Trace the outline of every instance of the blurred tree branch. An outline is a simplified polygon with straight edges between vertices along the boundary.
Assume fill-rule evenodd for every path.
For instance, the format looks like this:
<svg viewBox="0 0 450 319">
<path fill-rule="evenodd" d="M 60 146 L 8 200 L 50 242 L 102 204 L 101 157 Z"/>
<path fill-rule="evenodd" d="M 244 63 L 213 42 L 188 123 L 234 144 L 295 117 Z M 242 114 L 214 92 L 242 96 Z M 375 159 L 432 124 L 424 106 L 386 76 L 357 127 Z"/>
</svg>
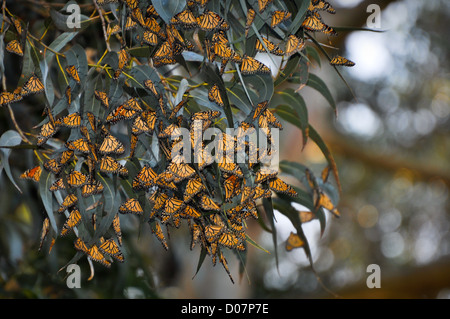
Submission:
<svg viewBox="0 0 450 319">
<path fill-rule="evenodd" d="M 394 173 L 400 169 L 406 169 L 414 173 L 415 177 L 422 180 L 427 181 L 434 179 L 440 179 L 450 188 L 450 171 L 441 168 L 429 161 L 425 162 L 420 162 L 395 153 L 388 153 L 379 151 L 372 146 L 370 147 L 365 147 L 360 143 L 355 143 L 348 139 L 329 132 L 324 131 L 323 138 L 329 146 L 334 154 L 358 160 L 374 169 L 378 169 L 393 172 Z"/>
</svg>

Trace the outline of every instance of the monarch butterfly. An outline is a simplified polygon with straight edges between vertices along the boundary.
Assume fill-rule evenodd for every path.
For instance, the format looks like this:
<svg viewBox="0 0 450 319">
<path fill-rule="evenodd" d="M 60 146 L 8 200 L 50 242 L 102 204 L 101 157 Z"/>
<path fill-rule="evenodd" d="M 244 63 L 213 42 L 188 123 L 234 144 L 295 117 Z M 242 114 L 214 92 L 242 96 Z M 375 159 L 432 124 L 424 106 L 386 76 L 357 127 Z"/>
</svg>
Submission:
<svg viewBox="0 0 450 319">
<path fill-rule="evenodd" d="M 76 170 L 73 171 L 67 175 L 67 183 L 72 187 L 80 187 L 84 185 L 88 180 L 88 176 L 78 171 L 74 171 Z"/>
<path fill-rule="evenodd" d="M 256 192 L 254 188 L 249 186 L 244 186 L 241 193 L 241 204 L 245 204 L 248 201 L 252 199 L 255 193 Z"/>
<path fill-rule="evenodd" d="M 320 32 L 334 36 L 337 36 L 337 33 L 332 27 L 325 25 L 324 29 Z"/>
<path fill-rule="evenodd" d="M 271 23 L 271 27 L 274 28 L 291 17 L 291 13 L 289 11 L 277 10 L 273 12 L 272 11 Z"/>
<path fill-rule="evenodd" d="M 135 118 L 132 124 L 132 134 L 137 135 L 139 135 L 146 132 L 150 132 L 150 129 L 147 123 L 143 120 L 141 116 L 139 116 Z"/>
<path fill-rule="evenodd" d="M 78 71 L 75 65 L 70 65 L 65 68 L 66 71 L 69 76 L 78 83 L 81 81 L 79 76 Z"/>
<path fill-rule="evenodd" d="M 187 184 L 184 192 L 184 196 L 183 200 L 185 203 L 189 202 L 192 198 L 205 188 L 199 176 L 195 178 L 189 180 Z"/>
<path fill-rule="evenodd" d="M 304 29 L 315 32 L 316 31 L 323 31 L 326 27 L 326 26 L 322 21 L 320 17 L 320 15 L 312 14 L 310 15 L 308 15 L 302 23 L 302 25 L 301 25 Z"/>
<path fill-rule="evenodd" d="M 42 171 L 42 170 L 41 166 L 37 166 L 30 169 L 28 169 L 23 173 L 20 176 L 21 179 L 28 179 L 32 180 L 36 182 L 39 182 Z"/>
<path fill-rule="evenodd" d="M 124 257 L 117 244 L 112 238 L 110 238 L 102 243 L 99 247 L 99 250 L 105 254 L 112 256 L 112 257 L 121 262 L 125 261 L 124 260 Z"/>
<path fill-rule="evenodd" d="M 168 126 L 161 132 L 158 135 L 159 138 L 166 138 L 172 136 L 176 137 L 181 135 L 181 131 L 179 126 L 175 123 L 173 123 Z"/>
<path fill-rule="evenodd" d="M 261 37 L 263 41 L 262 43 L 259 39 L 257 39 L 256 44 L 256 50 L 260 52 L 266 52 L 266 47 L 267 49 L 267 51 L 275 55 L 276 55 L 280 56 L 284 54 L 283 50 L 282 50 L 276 45 L 272 42 L 267 39 L 268 38 L 262 37 Z"/>
<path fill-rule="evenodd" d="M 70 128 L 75 128 L 80 126 L 81 124 L 81 117 L 79 113 L 77 112 L 68 115 L 64 117 L 59 121 L 56 121 L 55 124 Z"/>
<path fill-rule="evenodd" d="M 197 18 L 197 21 L 201 30 L 206 31 L 221 30 L 226 31 L 230 28 L 229 27 L 228 23 L 221 17 L 216 13 L 212 11 L 206 10 L 205 11 L 201 16 Z"/>
<path fill-rule="evenodd" d="M 173 174 L 181 179 L 184 179 L 192 177 L 196 172 L 195 171 L 189 164 L 185 163 L 178 163 L 172 162 L 168 167 L 169 169 Z"/>
<path fill-rule="evenodd" d="M 184 203 L 183 201 L 174 197 L 173 197 L 169 199 L 165 202 L 164 210 L 166 214 L 174 214 L 178 212 L 182 209 L 183 209 L 185 204 Z"/>
<path fill-rule="evenodd" d="M 252 124 L 244 121 L 242 122 L 241 122 L 236 130 L 236 138 L 239 139 L 243 138 L 246 135 L 251 135 L 255 130 L 255 126 Z"/>
<path fill-rule="evenodd" d="M 109 268 L 111 264 L 108 260 L 105 259 L 104 255 L 100 252 L 98 247 L 94 244 L 89 249 L 87 253 L 89 257 L 90 258 L 95 261 L 98 262 L 104 266 Z"/>
<path fill-rule="evenodd" d="M 110 25 L 112 24 L 108 24 L 107 28 L 107 32 L 106 30 L 108 36 L 117 34 L 117 33 L 121 32 L 121 28 L 120 25 L 117 24 L 112 26 Z"/>
<path fill-rule="evenodd" d="M 260 128 L 267 128 L 269 124 L 277 128 L 282 129 L 282 125 L 271 111 L 267 109 L 265 109 L 262 113 L 258 120 L 258 125 L 259 123 Z"/>
<path fill-rule="evenodd" d="M 280 179 L 281 178 L 275 177 L 277 178 L 270 179 L 268 183 L 268 187 L 274 191 L 278 193 L 282 193 L 294 197 L 298 196 L 297 195 L 296 191 L 290 186 Z"/>
<path fill-rule="evenodd" d="M 97 130 L 97 125 L 99 121 L 98 120 L 92 112 L 86 112 L 86 115 L 88 119 L 88 121 L 91 127 L 92 131 L 96 132 Z"/>
<path fill-rule="evenodd" d="M 86 244 L 82 239 L 78 237 L 74 242 L 74 246 L 76 250 L 86 253 L 89 251 Z"/>
<path fill-rule="evenodd" d="M 203 120 L 201 121 L 208 120 L 212 120 L 220 116 L 221 112 L 219 111 L 214 111 L 208 110 L 210 111 L 202 111 L 194 113 L 193 114 L 190 119 L 192 121 Z"/>
<path fill-rule="evenodd" d="M 119 155 L 123 154 L 125 152 L 125 148 L 124 146 L 117 138 L 110 134 L 108 134 L 104 139 L 101 145 L 100 144 L 99 152 L 102 154 L 108 154 L 113 153 Z"/>
<path fill-rule="evenodd" d="M 335 56 L 330 62 L 331 65 L 346 66 L 350 67 L 355 65 L 355 63 L 349 60 L 348 59 L 341 56 Z"/>
<path fill-rule="evenodd" d="M 166 39 L 166 36 L 155 18 L 151 17 L 149 17 L 145 20 L 145 24 L 143 27 L 147 30 L 155 34 L 159 37 L 163 39 Z"/>
<path fill-rule="evenodd" d="M 62 189 L 65 189 L 64 183 L 62 178 L 57 179 L 54 183 L 53 181 L 52 185 L 49 188 L 49 190 L 53 192 L 54 191 Z"/>
<path fill-rule="evenodd" d="M 126 50 L 127 49 L 123 48 L 118 52 L 118 57 L 119 61 L 118 63 L 118 67 L 120 70 L 124 68 L 124 67 L 128 62 L 130 59 L 131 58 L 129 54 Z"/>
<path fill-rule="evenodd" d="M 186 206 L 182 212 L 180 212 L 180 217 L 187 218 L 200 218 L 201 216 L 201 214 L 191 206 L 190 205 L 186 205 Z"/>
<path fill-rule="evenodd" d="M 142 11 L 141 10 L 139 7 L 137 7 L 131 10 L 131 18 L 139 24 L 139 25 L 144 26 L 145 26 L 145 23 Z"/>
<path fill-rule="evenodd" d="M 39 146 L 43 144 L 56 133 L 59 129 L 59 127 L 54 125 L 51 121 L 46 123 L 41 127 L 40 133 L 38 137 L 37 144 Z"/>
<path fill-rule="evenodd" d="M 55 174 L 59 174 L 61 172 L 62 168 L 62 167 L 57 159 L 51 159 L 49 160 L 44 162 L 43 167 L 44 165 L 44 168 L 51 172 Z"/>
<path fill-rule="evenodd" d="M 254 120 L 260 116 L 267 107 L 268 105 L 268 100 L 265 100 L 265 101 L 258 103 L 254 108 L 254 112 L 252 118 Z"/>
<path fill-rule="evenodd" d="M 300 238 L 298 234 L 291 232 L 286 242 L 285 247 L 286 251 L 290 251 L 296 248 L 299 248 L 303 246 L 304 245 L 304 241 Z"/>
<path fill-rule="evenodd" d="M 236 150 L 236 140 L 234 136 L 229 135 L 225 133 L 222 133 L 222 137 L 218 142 L 218 147 L 217 152 L 218 152 L 216 156 L 219 160 L 220 164 L 224 164 L 228 161 L 229 163 L 229 158 L 233 155 Z M 226 156 L 224 159 L 222 156 L 222 154 Z M 233 172 L 236 173 L 236 171 Z"/>
<path fill-rule="evenodd" d="M 142 40 L 143 42 L 153 46 L 158 44 L 158 38 L 156 34 L 150 31 L 146 30 L 143 34 L 143 38 Z"/>
<path fill-rule="evenodd" d="M 14 53 L 20 56 L 23 56 L 23 50 L 21 45 L 19 41 L 17 40 L 13 40 L 9 42 L 8 43 L 6 46 L 6 50 L 9 52 Z"/>
<path fill-rule="evenodd" d="M 128 110 L 133 110 L 138 112 L 142 112 L 143 110 L 139 104 L 138 100 L 136 98 L 132 98 L 128 100 L 123 104 L 122 103 L 123 108 L 127 109 Z"/>
<path fill-rule="evenodd" d="M 287 56 L 290 56 L 302 50 L 305 46 L 303 39 L 299 38 L 294 35 L 290 35 L 286 43 L 285 50 Z"/>
<path fill-rule="evenodd" d="M 157 175 L 151 167 L 147 165 L 145 165 L 136 176 L 133 180 L 132 185 L 133 189 L 147 189 L 154 185 L 154 180 L 157 176 Z"/>
<path fill-rule="evenodd" d="M 256 200 L 260 198 L 270 198 L 272 194 L 270 190 L 268 189 L 263 188 L 259 186 L 257 186 L 254 188 L 255 192 L 253 198 L 253 200 Z"/>
<path fill-rule="evenodd" d="M 245 36 L 247 37 L 251 26 L 256 16 L 256 12 L 254 9 L 250 8 L 249 7 L 246 18 L 245 31 Z"/>
<path fill-rule="evenodd" d="M 168 198 L 168 195 L 164 193 L 160 193 L 156 192 L 153 194 L 156 195 L 152 201 L 154 202 L 154 206 L 153 209 L 157 211 L 158 210 L 163 209 L 161 208 L 165 207 L 165 204 Z"/>
<path fill-rule="evenodd" d="M 271 72 L 270 68 L 265 65 L 257 60 L 249 56 L 245 56 L 242 58 L 242 62 L 240 68 L 241 73 L 244 75 L 263 74 L 270 74 Z"/>
<path fill-rule="evenodd" d="M 219 57 L 225 60 L 231 60 L 235 62 L 239 62 L 241 61 L 241 57 L 225 43 L 217 41 L 216 41 L 213 46 L 214 54 Z"/>
<path fill-rule="evenodd" d="M 130 9 L 134 9 L 137 8 L 138 4 L 139 4 L 139 0 L 124 0 L 124 1 L 126 4 Z"/>
<path fill-rule="evenodd" d="M 176 115 L 179 111 L 187 102 L 187 101 L 188 100 L 184 99 L 180 101 L 173 109 L 169 117 L 169 120 L 175 117 Z"/>
<path fill-rule="evenodd" d="M 177 187 L 173 181 L 174 176 L 170 176 L 170 173 L 164 172 L 160 174 L 155 178 L 155 182 L 157 185 L 158 186 L 162 188 L 174 190 L 174 191 L 177 190 Z"/>
<path fill-rule="evenodd" d="M 203 195 L 200 200 L 200 207 L 204 210 L 206 210 L 211 211 L 209 210 L 218 211 L 220 210 L 220 207 L 210 198 L 205 195 Z"/>
<path fill-rule="evenodd" d="M 330 3 L 324 0 L 312 0 L 308 8 L 308 11 L 313 12 L 313 11 L 322 10 L 329 12 L 327 13 L 335 14 L 336 12 L 334 8 L 332 7 Z"/>
<path fill-rule="evenodd" d="M 92 179 L 89 179 L 85 185 L 83 185 L 81 193 L 83 197 L 87 197 L 93 195 L 99 194 L 103 192 L 104 188 L 103 184 L 100 181 Z"/>
<path fill-rule="evenodd" d="M 114 218 L 112 224 L 114 232 L 118 240 L 120 246 L 121 244 L 122 246 L 122 236 L 120 224 L 120 218 L 118 213 L 117 213 Z"/>
<path fill-rule="evenodd" d="M 208 97 L 211 102 L 215 102 L 218 105 L 222 107 L 224 106 L 224 103 L 220 93 L 219 86 L 216 84 L 214 84 L 211 88 L 208 93 Z"/>
<path fill-rule="evenodd" d="M 235 175 L 239 177 L 243 177 L 243 175 L 242 171 L 239 166 L 235 163 L 227 163 L 224 161 L 222 161 L 218 163 L 218 165 L 219 169 L 224 172 Z"/>
<path fill-rule="evenodd" d="M 157 221 L 151 228 L 152 232 L 157 238 L 163 246 L 165 250 L 168 250 L 168 245 L 163 232 L 161 226 Z"/>
<path fill-rule="evenodd" d="M 138 200 L 134 198 L 130 198 L 132 199 L 129 199 L 123 203 L 121 205 L 119 208 L 119 213 L 125 214 L 129 214 L 129 213 L 137 215 L 142 215 L 143 211 L 143 210 Z"/>
<path fill-rule="evenodd" d="M 109 156 L 103 156 L 100 162 L 100 171 L 104 173 L 110 173 L 115 174 L 119 173 L 121 175 L 125 175 L 125 177 L 128 173 L 128 171 L 126 168 L 113 158 Z"/>
<path fill-rule="evenodd" d="M 147 15 L 159 17 L 159 15 L 152 4 L 148 5 L 148 6 L 146 11 Z"/>
<path fill-rule="evenodd" d="M 78 200 L 77 196 L 73 194 L 68 194 L 64 199 L 57 211 L 58 213 L 62 213 L 63 212 L 67 209 L 75 205 L 78 201 Z"/>
<path fill-rule="evenodd" d="M 29 94 L 34 94 L 39 93 L 44 91 L 44 86 L 40 79 L 35 75 L 32 75 L 25 83 L 22 88 L 21 93 L 24 97 L 25 96 Z"/>
<path fill-rule="evenodd" d="M 263 183 L 269 179 L 275 178 L 278 174 L 278 171 L 268 168 L 261 168 L 256 174 L 255 181 L 253 182 L 258 183 Z"/>
<path fill-rule="evenodd" d="M 66 142 L 65 145 L 69 150 L 76 151 L 84 153 L 89 153 L 90 151 L 88 143 L 84 138 L 80 138 L 75 140 L 69 141 Z"/>
<path fill-rule="evenodd" d="M 38 250 L 39 251 L 42 249 L 43 243 L 45 239 L 49 232 L 50 228 L 50 222 L 48 217 L 44 218 L 41 231 L 40 240 L 40 244 Z"/>
<path fill-rule="evenodd" d="M 185 10 L 175 15 L 170 21 L 171 24 L 176 25 L 181 25 L 183 28 L 188 29 L 194 28 L 198 26 L 197 20 L 193 14 L 189 9 L 185 9 Z"/>
<path fill-rule="evenodd" d="M 221 234 L 218 239 L 218 243 L 224 246 L 229 248 L 233 248 L 237 247 L 240 243 L 240 241 L 237 236 L 232 233 L 228 231 L 226 231 Z"/>
<path fill-rule="evenodd" d="M 267 8 L 269 4 L 273 2 L 273 0 L 258 0 L 258 2 L 259 12 L 261 13 Z"/>
<path fill-rule="evenodd" d="M 65 95 L 67 103 L 68 106 L 70 107 L 72 101 L 71 88 L 72 87 L 68 86 L 67 87 L 65 91 Z"/>
<path fill-rule="evenodd" d="M 109 106 L 109 101 L 107 93 L 106 93 L 102 91 L 95 90 L 94 93 L 95 96 L 97 100 L 99 100 L 102 105 L 106 108 L 110 107 Z"/>
<path fill-rule="evenodd" d="M 5 91 L 0 94 L 0 105 L 2 106 L 14 102 L 18 101 L 17 98 L 20 98 L 19 101 L 21 98 L 21 96 L 20 95 Z"/>
<path fill-rule="evenodd" d="M 207 225 L 204 230 L 205 234 L 205 236 L 208 242 L 212 242 L 216 240 L 219 235 L 220 235 L 223 229 L 223 226 L 215 225 Z"/>
<path fill-rule="evenodd" d="M 316 210 L 320 207 L 322 207 L 333 213 L 336 217 L 340 217 L 340 214 L 338 210 L 334 205 L 329 197 L 321 190 L 319 190 L 318 193 L 318 199 L 316 199 L 315 210 Z"/>
<path fill-rule="evenodd" d="M 156 97 L 160 96 L 159 95 L 159 93 L 158 93 L 155 85 L 152 80 L 148 79 L 144 81 L 144 86 L 152 92 L 155 96 Z"/>
<path fill-rule="evenodd" d="M 176 62 L 175 58 L 173 56 L 173 52 L 168 41 L 165 41 L 159 48 L 156 52 L 153 57 L 153 62 L 155 67 L 157 67 L 170 64 L 175 64 Z"/>
<path fill-rule="evenodd" d="M 125 105 L 121 105 L 116 108 L 110 112 L 106 118 L 106 123 L 115 124 L 122 120 L 126 120 L 131 119 L 135 117 L 139 114 L 139 112 L 125 108 Z"/>
<path fill-rule="evenodd" d="M 67 235 L 71 229 L 72 230 L 75 227 L 79 225 L 81 221 L 81 214 L 79 210 L 75 208 L 70 213 L 68 218 L 62 228 L 60 235 L 63 236 Z"/>
<path fill-rule="evenodd" d="M 13 23 L 19 35 L 22 35 L 22 31 L 23 31 L 20 19 L 16 17 L 12 16 L 11 15 L 11 20 Z"/>
<path fill-rule="evenodd" d="M 225 196 L 225 201 L 230 201 L 233 197 L 237 195 L 241 192 L 240 185 L 240 180 L 237 175 L 232 175 L 227 178 L 226 178 L 224 182 Z"/>
<path fill-rule="evenodd" d="M 314 219 L 315 218 L 315 214 L 313 212 L 309 211 L 298 211 L 301 223 L 305 223 L 310 221 Z"/>
</svg>

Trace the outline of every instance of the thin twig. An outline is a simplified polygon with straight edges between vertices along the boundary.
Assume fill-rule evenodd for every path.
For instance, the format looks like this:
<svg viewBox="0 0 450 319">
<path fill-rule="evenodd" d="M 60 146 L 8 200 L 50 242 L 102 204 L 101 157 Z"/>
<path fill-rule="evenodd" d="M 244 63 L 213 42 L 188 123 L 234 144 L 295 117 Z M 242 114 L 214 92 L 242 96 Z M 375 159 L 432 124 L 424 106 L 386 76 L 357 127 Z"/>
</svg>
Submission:
<svg viewBox="0 0 450 319">
<path fill-rule="evenodd" d="M 106 46 L 108 51 L 111 51 L 110 45 L 109 44 L 108 37 L 106 29 L 105 21 L 103 16 L 103 12 L 101 8 L 98 6 L 97 1 L 98 0 L 93 0 L 93 2 L 99 15 L 101 21 L 103 33 L 105 40 Z"/>
<path fill-rule="evenodd" d="M 12 120 L 17 131 L 21 137 L 23 141 L 31 145 L 32 143 L 28 140 L 23 132 L 18 125 L 18 123 L 16 121 L 14 114 L 10 105 L 11 104 L 6 104 L 8 105 L 8 109 Z"/>
</svg>

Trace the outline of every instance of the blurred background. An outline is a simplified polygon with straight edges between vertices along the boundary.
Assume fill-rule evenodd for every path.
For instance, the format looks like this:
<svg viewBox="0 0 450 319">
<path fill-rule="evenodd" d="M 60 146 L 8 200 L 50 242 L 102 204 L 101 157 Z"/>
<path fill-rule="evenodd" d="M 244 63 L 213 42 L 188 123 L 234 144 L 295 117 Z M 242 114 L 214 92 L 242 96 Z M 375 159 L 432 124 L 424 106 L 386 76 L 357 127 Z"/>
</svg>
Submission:
<svg viewBox="0 0 450 319">
<path fill-rule="evenodd" d="M 450 112 L 449 41 L 447 24 L 450 19 L 450 2 L 443 0 L 424 1 L 418 0 L 380 1 L 330 0 L 338 14 L 322 14 L 328 25 L 357 28 L 366 27 L 369 4 L 378 4 L 381 10 L 379 32 L 357 31 L 340 31 L 338 37 L 320 39 L 330 53 L 345 56 L 357 64 L 351 68 L 340 67 L 349 88 L 324 59 L 321 66 L 314 62 L 311 71 L 325 81 L 337 102 L 337 117 L 324 98 L 311 88 L 305 87 L 300 91 L 308 106 L 310 120 L 332 151 L 338 166 L 342 187 L 339 209 L 341 218 L 328 215 L 326 231 L 321 235 L 318 220 L 304 224 L 304 230 L 310 242 L 316 273 L 312 272 L 302 248 L 286 253 L 283 243 L 294 228 L 282 214 L 276 214 L 279 246 L 277 266 L 271 235 L 261 229 L 256 222 L 249 222 L 249 235 L 269 252 L 249 245 L 247 267 L 240 278 L 236 255 L 227 257 L 236 284 L 232 284 L 221 265 L 214 267 L 207 260 L 196 274 L 199 250 L 189 251 L 184 230 L 171 233 L 170 248 L 167 253 L 145 227 L 140 228 L 129 218 L 122 224 L 127 263 L 116 263 L 108 270 L 96 265 L 94 278 L 88 282 L 89 268 L 85 259 L 79 261 L 82 275 L 81 289 L 68 289 L 65 282 L 66 270 L 58 271 L 73 255 L 72 241 L 59 238 L 50 255 L 46 246 L 38 253 L 39 239 L 44 210 L 38 198 L 36 185 L 18 179 L 19 175 L 32 165 L 32 153 L 26 150 L 13 152 L 9 161 L 17 163 L 11 170 L 24 194 L 19 193 L 3 172 L 0 176 L 0 298 L 256 298 L 450 298 Z M 286 124 L 281 134 L 281 159 L 300 161 L 319 174 L 326 165 L 326 161 L 319 149 L 310 141 L 302 152 L 298 146 L 300 131 Z M 381 272 L 381 288 L 369 289 L 366 284 L 370 264 L 379 264 Z M 27 115 L 34 112 L 32 106 L 19 103 L 14 111 L 22 127 L 33 127 Z M 7 110 L 3 108 L 0 113 L 0 134 L 12 127 Z M 14 67 L 6 68 L 6 77 L 14 82 Z M 9 54 L 5 65 L 15 62 Z"/>
</svg>

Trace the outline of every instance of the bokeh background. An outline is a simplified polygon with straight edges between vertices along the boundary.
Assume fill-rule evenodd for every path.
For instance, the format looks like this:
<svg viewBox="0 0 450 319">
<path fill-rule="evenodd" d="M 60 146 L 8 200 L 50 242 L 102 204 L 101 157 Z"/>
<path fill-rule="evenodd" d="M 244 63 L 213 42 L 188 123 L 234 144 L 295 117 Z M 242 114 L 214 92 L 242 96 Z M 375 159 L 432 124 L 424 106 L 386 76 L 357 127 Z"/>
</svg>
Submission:
<svg viewBox="0 0 450 319">
<path fill-rule="evenodd" d="M 0 177 L 0 298 L 307 298 L 450 298 L 450 95 L 448 22 L 450 18 L 450 2 L 443 0 L 405 0 L 393 1 L 329 0 L 337 11 L 337 15 L 326 15 L 326 23 L 334 27 L 365 28 L 370 12 L 365 11 L 370 3 L 381 7 L 381 27 L 373 31 L 340 31 L 338 37 L 321 39 L 328 51 L 343 55 L 357 64 L 351 68 L 341 68 L 349 88 L 324 59 L 321 66 L 313 62 L 312 71 L 325 81 L 337 102 L 337 117 L 324 98 L 311 88 L 305 87 L 300 91 L 308 106 L 310 120 L 332 151 L 338 166 L 342 187 L 339 207 L 340 219 L 328 215 L 326 231 L 321 235 L 318 220 L 303 225 L 310 242 L 316 273 L 312 271 L 302 249 L 285 252 L 284 242 L 293 228 L 283 215 L 276 213 L 279 249 L 277 265 L 271 236 L 255 222 L 249 222 L 249 235 L 267 251 L 249 245 L 247 268 L 239 278 L 239 265 L 235 255 L 228 258 L 236 283 L 232 284 L 220 264 L 214 267 L 207 261 L 196 274 L 199 250 L 190 251 L 186 232 L 178 231 L 170 238 L 170 249 L 167 253 L 145 227 L 140 227 L 129 219 L 122 224 L 128 262 L 114 265 L 108 270 L 96 265 L 94 278 L 88 282 L 89 268 L 85 259 L 80 260 L 82 276 L 81 289 L 68 289 L 65 282 L 66 270 L 58 271 L 73 255 L 72 241 L 58 240 L 51 253 L 37 251 L 44 210 L 40 203 L 35 185 L 19 180 L 18 176 L 32 165 L 32 156 L 25 150 L 11 153 L 12 172 L 23 193 L 19 193 L 2 171 Z M 281 159 L 294 160 L 303 163 L 319 174 L 326 164 L 321 152 L 313 143 L 308 143 L 303 151 L 299 146 L 300 131 L 285 124 L 286 129 L 281 132 Z M 29 114 L 41 115 L 30 105 L 18 102 L 14 112 L 21 126 L 30 128 L 34 125 Z M 369 289 L 366 284 L 369 264 L 378 264 L 381 270 L 381 288 Z M 14 57 L 8 54 L 5 58 L 6 76 L 11 82 L 18 80 Z M 0 109 L 0 134 L 12 127 L 7 110 Z M 23 8 L 17 8 L 16 13 L 32 12 L 38 12 L 35 1 L 23 1 Z"/>
</svg>

